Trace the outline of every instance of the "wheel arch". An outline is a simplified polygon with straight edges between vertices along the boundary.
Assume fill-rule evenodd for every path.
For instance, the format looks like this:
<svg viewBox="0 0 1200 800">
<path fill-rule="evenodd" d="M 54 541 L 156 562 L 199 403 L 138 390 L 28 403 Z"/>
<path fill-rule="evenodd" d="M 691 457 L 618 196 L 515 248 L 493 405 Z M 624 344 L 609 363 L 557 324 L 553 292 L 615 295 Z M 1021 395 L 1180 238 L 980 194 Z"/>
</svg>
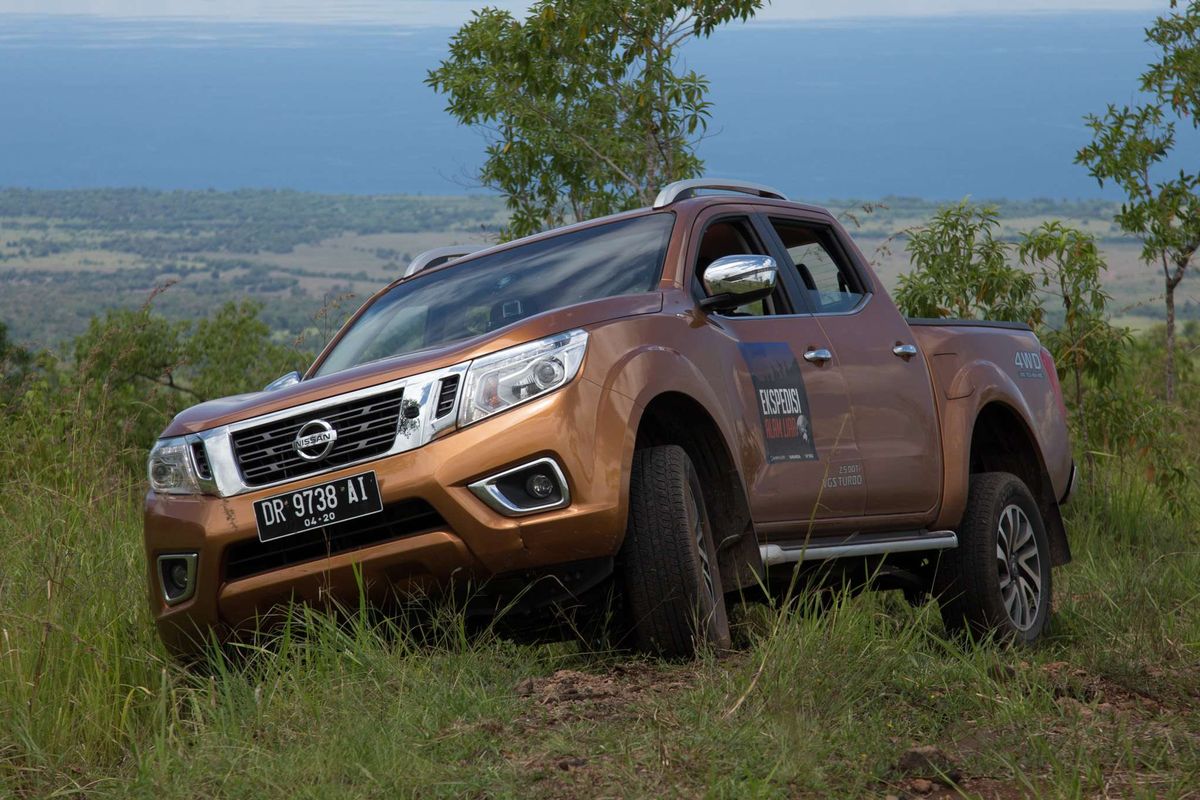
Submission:
<svg viewBox="0 0 1200 800">
<path fill-rule="evenodd" d="M 1033 431 L 1020 411 L 1002 399 L 994 399 L 983 405 L 975 416 L 971 429 L 966 461 L 967 483 L 971 475 L 987 472 L 1007 472 L 1015 475 L 1025 482 L 1038 505 L 1046 530 L 1051 552 L 1051 563 L 1056 566 L 1067 563 L 1071 557 L 1067 536 L 1052 482 Z"/>
<path fill-rule="evenodd" d="M 763 570 L 761 556 L 753 529 L 748 500 L 740 471 L 726 437 L 716 419 L 704 405 L 686 392 L 670 390 L 655 395 L 643 408 L 637 423 L 636 448 L 672 444 L 682 447 L 688 455 L 699 475 L 718 553 L 718 562 L 726 592 L 748 587 L 759 581 Z"/>
</svg>

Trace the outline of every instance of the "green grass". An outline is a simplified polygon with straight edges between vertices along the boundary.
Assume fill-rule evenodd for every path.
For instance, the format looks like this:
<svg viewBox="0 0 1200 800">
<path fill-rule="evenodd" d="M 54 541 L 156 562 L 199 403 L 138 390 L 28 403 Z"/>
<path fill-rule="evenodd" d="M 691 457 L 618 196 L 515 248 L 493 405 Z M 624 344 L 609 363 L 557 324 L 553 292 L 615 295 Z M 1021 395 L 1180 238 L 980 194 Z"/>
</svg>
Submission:
<svg viewBox="0 0 1200 800">
<path fill-rule="evenodd" d="M 1200 780 L 1200 542 L 1195 522 L 1170 518 L 1139 476 L 1108 468 L 1067 512 L 1076 561 L 1056 573 L 1057 605 L 1053 637 L 1035 650 L 1014 651 L 988 644 L 961 645 L 946 642 L 935 607 L 909 608 L 896 593 L 843 597 L 822 613 L 810 602 L 786 612 L 755 606 L 738 613 L 743 647 L 734 655 L 687 665 L 582 653 L 576 645 L 520 646 L 492 637 L 467 638 L 453 613 L 435 618 L 433 636 L 418 637 L 357 612 L 341 622 L 299 609 L 273 645 L 187 672 L 168 661 L 156 639 L 146 608 L 138 488 L 124 477 L 78 408 L 0 417 L 0 797 L 95 796 L 165 798 L 252 797 L 847 797 L 904 795 L 917 777 L 959 786 L 968 796 L 1195 797 Z M 900 769 L 905 750 L 933 744 L 946 755 L 940 768 Z"/>
</svg>

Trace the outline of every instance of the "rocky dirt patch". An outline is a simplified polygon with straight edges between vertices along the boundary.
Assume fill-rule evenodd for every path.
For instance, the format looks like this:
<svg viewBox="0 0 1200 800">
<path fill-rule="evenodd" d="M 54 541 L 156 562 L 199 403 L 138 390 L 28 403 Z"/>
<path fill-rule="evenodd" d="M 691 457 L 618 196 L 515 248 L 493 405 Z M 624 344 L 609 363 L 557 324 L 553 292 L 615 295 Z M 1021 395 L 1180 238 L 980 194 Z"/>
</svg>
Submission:
<svg viewBox="0 0 1200 800">
<path fill-rule="evenodd" d="M 649 696 L 668 693 L 687 685 L 686 673 L 637 663 L 617 664 L 604 673 L 592 673 L 569 669 L 559 670 L 547 677 L 531 677 L 518 682 L 513 691 L 519 696 L 536 700 L 537 707 L 516 720 L 517 725 L 538 729 L 568 721 L 640 715 Z"/>
</svg>

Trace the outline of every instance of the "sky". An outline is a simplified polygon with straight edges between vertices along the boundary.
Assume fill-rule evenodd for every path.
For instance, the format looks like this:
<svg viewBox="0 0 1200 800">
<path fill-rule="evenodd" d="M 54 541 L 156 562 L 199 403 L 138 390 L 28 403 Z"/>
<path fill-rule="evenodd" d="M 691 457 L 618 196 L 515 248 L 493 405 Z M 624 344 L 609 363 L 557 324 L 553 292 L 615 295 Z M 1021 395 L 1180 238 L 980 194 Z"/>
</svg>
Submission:
<svg viewBox="0 0 1200 800">
<path fill-rule="evenodd" d="M 466 20 L 472 9 L 484 5 L 502 6 L 518 12 L 529 3 L 513 0 L 0 0 L 0 14 L 61 15 L 88 15 L 113 18 L 190 18 L 217 21 L 271 21 L 301 23 L 347 22 L 404 25 L 456 25 Z M 755 18 L 760 22 L 774 22 L 863 17 L 925 16 L 1056 11 L 1123 10 L 1166 10 L 1168 0 L 775 0 Z"/>
</svg>

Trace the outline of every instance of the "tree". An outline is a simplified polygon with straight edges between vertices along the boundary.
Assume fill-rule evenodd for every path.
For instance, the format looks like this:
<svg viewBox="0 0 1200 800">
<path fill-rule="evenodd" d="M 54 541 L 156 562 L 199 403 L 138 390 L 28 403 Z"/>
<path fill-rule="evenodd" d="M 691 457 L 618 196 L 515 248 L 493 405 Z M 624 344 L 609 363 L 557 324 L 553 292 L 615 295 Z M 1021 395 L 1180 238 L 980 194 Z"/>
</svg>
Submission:
<svg viewBox="0 0 1200 800">
<path fill-rule="evenodd" d="M 1133 107 L 1110 105 L 1102 116 L 1089 115 L 1086 119 L 1094 140 L 1079 151 L 1076 158 L 1102 186 L 1108 181 L 1115 183 L 1127 196 L 1115 221 L 1126 231 L 1141 238 L 1143 245 L 1142 260 L 1160 267 L 1164 278 L 1166 316 L 1165 396 L 1174 403 L 1176 379 L 1176 342 L 1175 293 L 1200 245 L 1200 199 L 1195 192 L 1200 184 L 1200 173 L 1186 170 L 1190 163 L 1176 164 L 1171 160 L 1176 142 L 1176 120 L 1190 123 L 1194 131 L 1200 123 L 1200 0 L 1191 0 L 1183 11 L 1160 17 L 1146 32 L 1146 40 L 1157 47 L 1159 57 L 1141 76 L 1140 85 L 1146 101 Z"/>
<path fill-rule="evenodd" d="M 296 350 L 272 342 L 270 328 L 259 318 L 260 304 L 249 301 L 227 303 L 210 316 L 194 323 L 173 322 L 153 312 L 150 302 L 136 310 L 109 310 L 104 317 L 93 317 L 87 331 L 75 340 L 74 380 L 88 408 L 109 408 L 113 429 L 106 434 L 111 441 L 147 447 L 175 413 L 190 405 L 225 396 L 257 390 L 305 360 Z"/>
<path fill-rule="evenodd" d="M 1041 323 L 1044 315 L 1033 276 L 1008 264 L 1009 246 L 994 235 L 1000 223 L 995 207 L 973 205 L 965 200 L 956 205 L 940 208 L 927 226 L 910 231 L 907 246 L 913 270 L 900 277 L 895 297 L 898 305 L 908 316 L 976 318 L 1025 322 L 1035 327 Z"/>
<path fill-rule="evenodd" d="M 169 321 L 153 313 L 148 303 L 139 309 L 110 310 L 102 317 L 92 317 L 87 331 L 75 339 L 73 371 L 67 379 L 74 388 L 80 412 L 94 415 L 93 425 L 104 440 L 133 463 L 141 456 L 128 452 L 131 445 L 136 449 L 148 447 L 174 414 L 186 406 L 205 399 L 177 380 L 183 365 L 183 346 L 187 323 Z"/>
<path fill-rule="evenodd" d="M 1108 294 L 1102 289 L 1101 276 L 1107 267 L 1092 235 L 1054 220 L 1046 222 L 1022 236 L 1018 249 L 1021 263 L 1035 270 L 1044 290 L 1057 299 L 1063 310 L 1062 324 L 1057 327 L 1045 326 L 1038 335 L 1053 355 L 1055 363 L 1068 376 L 1075 419 L 1084 451 L 1088 451 L 1088 410 L 1086 385 L 1089 380 L 1102 390 L 1111 385 L 1123 366 L 1123 355 L 1129 340 L 1128 330 L 1111 326 L 1107 314 Z"/>
<path fill-rule="evenodd" d="M 705 129 L 710 111 L 707 80 L 692 70 L 680 71 L 678 49 L 691 38 L 709 36 L 720 24 L 753 16 L 763 0 L 541 0 L 533 4 L 522 23 L 506 11 L 489 7 L 478 11 L 451 39 L 449 57 L 427 75 L 427 84 L 449 96 L 447 110 L 463 124 L 485 128 L 491 135 L 479 180 L 504 194 L 512 216 L 504 236 L 517 237 L 562 224 L 568 218 L 580 220 L 648 204 L 663 183 L 698 175 L 703 165 L 694 148 Z"/>
<path fill-rule="evenodd" d="M 228 302 L 209 317 L 198 321 L 184 348 L 190 385 L 197 394 L 207 399 L 258 390 L 284 373 L 304 366 L 308 360 L 296 350 L 272 341 L 270 327 L 260 318 L 261 304 L 250 300 L 239 304 Z"/>
</svg>

